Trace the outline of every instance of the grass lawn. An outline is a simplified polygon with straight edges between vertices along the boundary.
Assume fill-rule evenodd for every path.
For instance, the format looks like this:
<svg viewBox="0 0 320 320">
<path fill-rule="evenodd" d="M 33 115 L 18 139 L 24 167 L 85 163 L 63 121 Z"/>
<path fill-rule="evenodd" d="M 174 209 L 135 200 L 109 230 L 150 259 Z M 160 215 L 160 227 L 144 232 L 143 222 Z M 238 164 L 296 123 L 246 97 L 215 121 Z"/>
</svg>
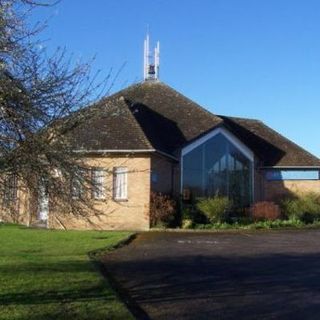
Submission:
<svg viewBox="0 0 320 320">
<path fill-rule="evenodd" d="M 88 259 L 87 253 L 97 249 L 112 246 L 129 235 L 128 232 L 76 231 L 66 231 L 30 229 L 21 226 L 5 225 L 0 225 L 0 319 L 30 320 L 63 319 L 133 319 L 124 305 L 119 300 L 106 281 L 100 274 L 92 262 Z"/>
</svg>

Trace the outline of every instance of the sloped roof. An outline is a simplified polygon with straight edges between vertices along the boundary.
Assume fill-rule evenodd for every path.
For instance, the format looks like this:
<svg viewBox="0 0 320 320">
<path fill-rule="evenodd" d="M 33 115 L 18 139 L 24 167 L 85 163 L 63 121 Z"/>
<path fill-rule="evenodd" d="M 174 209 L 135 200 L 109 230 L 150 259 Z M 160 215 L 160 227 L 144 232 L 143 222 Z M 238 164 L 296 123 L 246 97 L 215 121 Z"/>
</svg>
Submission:
<svg viewBox="0 0 320 320">
<path fill-rule="evenodd" d="M 290 140 L 280 134 L 260 121 L 254 119 L 238 118 L 234 117 L 220 116 L 224 121 L 225 126 L 251 149 L 261 161 L 263 166 L 320 166 L 320 160 L 316 157 Z"/>
<path fill-rule="evenodd" d="M 148 81 L 131 86 L 117 94 L 124 97 L 129 107 L 154 148 L 162 151 L 171 154 L 182 146 L 200 135 L 212 130 L 212 128 L 222 123 L 222 119 L 209 112 L 196 103 L 181 94 L 165 84 L 157 81 Z"/>
<path fill-rule="evenodd" d="M 77 116 L 84 117 L 84 121 L 80 120 L 80 125 L 75 125 L 70 138 L 71 144 L 76 151 L 81 151 L 126 150 L 153 150 L 152 146 L 126 104 L 123 97 L 114 96 L 107 99 L 102 100 L 97 104 L 81 111 Z"/>
<path fill-rule="evenodd" d="M 103 99 L 97 104 L 84 110 L 85 122 L 74 129 L 72 134 L 74 147 L 78 150 L 86 150 L 90 151 L 97 150 L 157 150 L 176 157 L 182 147 L 219 126 L 224 126 L 229 130 L 251 149 L 260 160 L 262 166 L 320 166 L 320 160 L 311 154 L 259 121 L 257 120 L 214 115 L 197 104 L 165 84 L 157 81 L 145 81 L 131 86 L 109 97 Z"/>
</svg>

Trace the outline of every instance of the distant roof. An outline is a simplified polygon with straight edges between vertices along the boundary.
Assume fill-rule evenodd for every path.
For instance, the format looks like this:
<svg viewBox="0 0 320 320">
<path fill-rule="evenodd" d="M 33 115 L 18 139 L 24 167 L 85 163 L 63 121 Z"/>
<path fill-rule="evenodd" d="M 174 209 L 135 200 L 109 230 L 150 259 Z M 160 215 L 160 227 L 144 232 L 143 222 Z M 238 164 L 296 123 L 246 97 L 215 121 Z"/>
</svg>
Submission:
<svg viewBox="0 0 320 320">
<path fill-rule="evenodd" d="M 257 120 L 214 115 L 199 105 L 167 85 L 158 81 L 146 81 L 131 86 L 109 97 L 104 98 L 94 106 L 85 109 L 86 119 L 85 123 L 75 128 L 72 135 L 75 148 L 79 150 L 156 150 L 173 156 L 177 156 L 182 147 L 219 126 L 224 126 L 228 129 L 250 148 L 258 158 L 261 166 L 320 166 L 320 160 L 291 141 L 284 137 L 261 122 Z"/>
</svg>

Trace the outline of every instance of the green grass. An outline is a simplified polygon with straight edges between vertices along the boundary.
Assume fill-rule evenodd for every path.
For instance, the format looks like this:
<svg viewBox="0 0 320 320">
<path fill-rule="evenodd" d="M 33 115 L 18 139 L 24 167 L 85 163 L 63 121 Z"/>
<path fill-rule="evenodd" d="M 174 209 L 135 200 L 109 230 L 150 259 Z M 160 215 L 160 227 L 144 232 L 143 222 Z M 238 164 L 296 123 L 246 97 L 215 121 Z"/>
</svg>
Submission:
<svg viewBox="0 0 320 320">
<path fill-rule="evenodd" d="M 16 320 L 77 319 L 133 319 L 123 303 L 119 300 L 107 282 L 101 275 L 88 257 L 89 252 L 102 248 L 111 247 L 131 234 L 124 232 L 80 231 L 61 231 L 30 229 L 21 226 L 7 225 L 0 225 L 0 320 Z"/>
</svg>

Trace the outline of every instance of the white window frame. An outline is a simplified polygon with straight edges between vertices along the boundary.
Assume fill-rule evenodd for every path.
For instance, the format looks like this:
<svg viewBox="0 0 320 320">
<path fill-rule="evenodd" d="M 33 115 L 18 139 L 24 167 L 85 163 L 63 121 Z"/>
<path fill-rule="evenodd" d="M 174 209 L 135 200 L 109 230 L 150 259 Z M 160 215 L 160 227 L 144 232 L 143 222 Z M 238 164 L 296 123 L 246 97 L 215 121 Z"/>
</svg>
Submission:
<svg viewBox="0 0 320 320">
<path fill-rule="evenodd" d="M 247 146 L 231 133 L 227 130 L 224 128 L 219 127 L 215 129 L 202 137 L 193 142 L 182 149 L 182 156 L 183 156 L 190 152 L 194 149 L 206 142 L 206 141 L 219 134 L 221 134 L 232 144 L 236 147 L 252 162 L 254 161 L 254 154 Z"/>
<path fill-rule="evenodd" d="M 126 167 L 114 167 L 113 170 L 113 199 L 116 201 L 127 201 L 128 199 L 128 168 Z"/>
<path fill-rule="evenodd" d="M 92 194 L 93 198 L 98 200 L 105 199 L 105 170 L 102 168 L 93 168 L 92 171 Z"/>
<path fill-rule="evenodd" d="M 72 177 L 71 180 L 70 189 L 71 187 L 71 195 L 72 199 L 80 199 L 83 197 L 84 193 L 84 186 L 83 186 L 85 178 L 84 179 L 85 174 L 85 170 L 83 169 L 78 169 Z"/>
</svg>

